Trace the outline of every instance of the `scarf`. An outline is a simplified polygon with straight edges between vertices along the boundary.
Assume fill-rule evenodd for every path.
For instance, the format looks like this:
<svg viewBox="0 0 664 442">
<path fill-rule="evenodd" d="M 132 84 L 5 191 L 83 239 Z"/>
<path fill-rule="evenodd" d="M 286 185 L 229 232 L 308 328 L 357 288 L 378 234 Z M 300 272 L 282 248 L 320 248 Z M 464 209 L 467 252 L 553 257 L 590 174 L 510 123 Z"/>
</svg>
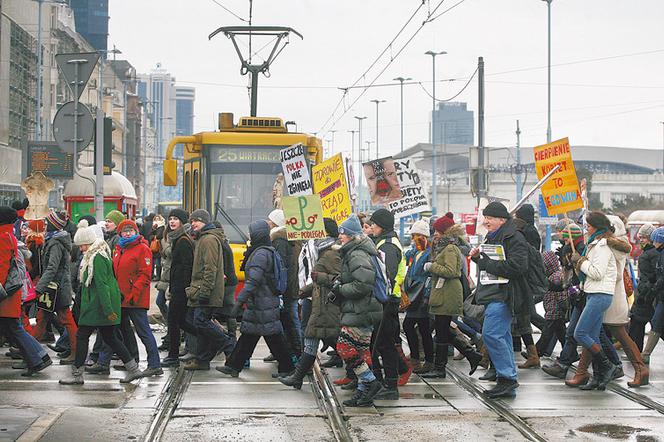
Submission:
<svg viewBox="0 0 664 442">
<path fill-rule="evenodd" d="M 121 248 L 126 248 L 126 247 L 134 242 L 138 239 L 140 235 L 136 234 L 132 236 L 127 238 L 122 236 L 120 238 L 118 244 Z"/>
<path fill-rule="evenodd" d="M 111 251 L 107 243 L 102 239 L 97 239 L 88 249 L 83 256 L 79 271 L 79 279 L 87 288 L 92 281 L 94 272 L 93 263 L 95 257 L 98 253 L 104 258 L 110 260 Z M 87 269 L 87 277 L 84 281 L 84 275 Z"/>
<path fill-rule="evenodd" d="M 586 256 L 592 247 L 591 245 L 593 241 L 599 237 L 607 232 L 607 229 L 602 229 L 598 230 L 589 237 L 587 243 L 588 244 L 581 254 L 581 256 Z M 582 272 L 579 272 L 579 280 L 582 284 L 586 279 L 586 275 Z"/>
</svg>

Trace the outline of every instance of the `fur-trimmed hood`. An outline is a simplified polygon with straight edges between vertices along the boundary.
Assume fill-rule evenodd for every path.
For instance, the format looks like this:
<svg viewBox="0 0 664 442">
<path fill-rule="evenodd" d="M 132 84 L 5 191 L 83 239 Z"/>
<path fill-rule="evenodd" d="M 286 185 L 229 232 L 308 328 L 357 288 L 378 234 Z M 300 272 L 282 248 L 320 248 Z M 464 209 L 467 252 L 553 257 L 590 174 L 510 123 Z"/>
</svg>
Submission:
<svg viewBox="0 0 664 442">
<path fill-rule="evenodd" d="M 465 239 L 465 238 L 467 234 L 464 226 L 460 224 L 455 224 L 446 231 L 445 234 L 446 235 L 452 236 L 466 240 Z"/>
<path fill-rule="evenodd" d="M 607 243 L 610 248 L 615 251 L 627 254 L 631 252 L 632 248 L 630 244 L 627 241 L 614 236 L 606 238 Z"/>
<path fill-rule="evenodd" d="M 287 240 L 287 231 L 285 226 L 281 226 L 283 227 L 274 227 L 274 228 L 270 230 L 270 240 L 273 241 L 280 238 L 286 240 Z"/>
</svg>

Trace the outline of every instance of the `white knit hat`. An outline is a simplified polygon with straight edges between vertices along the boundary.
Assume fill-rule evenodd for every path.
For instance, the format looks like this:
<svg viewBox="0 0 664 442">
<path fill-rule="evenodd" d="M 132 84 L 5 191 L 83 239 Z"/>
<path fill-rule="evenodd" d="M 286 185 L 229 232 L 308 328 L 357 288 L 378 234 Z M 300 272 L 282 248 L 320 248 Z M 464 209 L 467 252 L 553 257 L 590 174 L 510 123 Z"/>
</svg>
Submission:
<svg viewBox="0 0 664 442">
<path fill-rule="evenodd" d="M 74 237 L 74 242 L 77 246 L 93 244 L 98 238 L 98 237 L 95 231 L 96 230 L 89 226 L 87 220 L 81 220 L 78 224 L 76 233 Z"/>
<path fill-rule="evenodd" d="M 281 227 L 285 226 L 285 218 L 283 210 L 279 209 L 275 209 L 268 215 L 268 219 L 274 223 L 277 227 Z"/>
<path fill-rule="evenodd" d="M 409 233 L 410 235 L 415 234 L 419 234 L 423 235 L 427 237 L 430 235 L 429 224 L 427 221 L 423 220 L 417 220 L 411 227 Z"/>
</svg>

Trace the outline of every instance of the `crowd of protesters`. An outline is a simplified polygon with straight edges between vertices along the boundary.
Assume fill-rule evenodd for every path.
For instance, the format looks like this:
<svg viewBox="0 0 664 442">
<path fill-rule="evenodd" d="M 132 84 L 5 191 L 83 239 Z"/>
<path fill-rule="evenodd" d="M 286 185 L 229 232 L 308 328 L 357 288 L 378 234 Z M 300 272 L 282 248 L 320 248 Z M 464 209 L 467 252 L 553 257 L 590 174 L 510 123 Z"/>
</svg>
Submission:
<svg viewBox="0 0 664 442">
<path fill-rule="evenodd" d="M 455 222 L 452 214 L 415 221 L 409 229 L 409 247 L 404 246 L 395 231 L 395 215 L 383 208 L 369 215 L 354 214 L 340 224 L 325 217 L 326 238 L 300 242 L 287 240 L 285 216 L 279 208 L 249 225 L 249 243 L 239 269 L 245 277 L 240 290 L 233 252 L 222 227 L 206 210 L 172 210 L 166 218 L 152 214 L 140 225 L 114 209 L 102 221 L 84 215 L 75 226 L 65 212 L 52 211 L 42 220 L 24 220 L 27 201 L 17 202 L 11 207 L 0 207 L 0 335 L 22 376 L 32 376 L 54 363 L 42 343 L 57 353 L 60 364 L 72 366 L 70 375 L 60 380 L 61 385 L 84 384 L 84 375 L 109 375 L 114 356 L 123 363 L 112 366 L 127 372 L 121 383 L 164 374 L 163 367 L 182 367 L 187 370 L 211 370 L 211 362 L 222 353 L 225 361 L 215 370 L 236 378 L 247 368 L 258 341 L 263 338 L 271 351 L 265 362 L 277 361 L 276 378 L 285 385 L 300 389 L 323 347 L 330 356 L 322 367 L 345 367 L 345 375 L 333 383 L 353 392 L 343 405 L 353 407 L 371 406 L 374 400 L 399 400 L 399 387 L 405 385 L 413 372 L 425 378 L 445 378 L 449 356 L 467 360 L 470 376 L 484 366 L 480 379 L 496 383 L 484 393 L 490 398 L 515 396 L 519 369 L 537 368 L 583 390 L 604 390 L 609 382 L 624 375 L 618 352 L 621 348 L 635 369 L 630 388 L 649 384 L 649 358 L 661 336 L 664 319 L 664 229 L 645 224 L 639 231 L 638 282 L 630 276 L 630 245 L 623 219 L 593 211 L 577 222 L 565 218 L 556 227 L 561 247 L 556 251 L 541 251 L 541 238 L 534 224 L 534 208 L 526 203 L 513 216 L 501 202 L 491 202 L 481 211 L 486 237 L 471 246 L 464 226 Z M 153 280 L 156 288 L 155 304 L 168 328 L 160 346 L 156 341 L 148 318 Z M 141 371 L 137 335 L 146 351 L 148 364 Z M 562 350 L 552 364 L 541 366 L 540 356 L 553 357 L 558 342 Z M 538 315 L 535 305 L 542 301 L 545 316 Z M 522 341 L 524 362 L 516 365 Z M 535 344 L 532 324 L 542 333 Z M 579 364 L 573 376 L 568 371 L 575 361 Z M 403 330 L 409 355 L 404 351 Z"/>
</svg>

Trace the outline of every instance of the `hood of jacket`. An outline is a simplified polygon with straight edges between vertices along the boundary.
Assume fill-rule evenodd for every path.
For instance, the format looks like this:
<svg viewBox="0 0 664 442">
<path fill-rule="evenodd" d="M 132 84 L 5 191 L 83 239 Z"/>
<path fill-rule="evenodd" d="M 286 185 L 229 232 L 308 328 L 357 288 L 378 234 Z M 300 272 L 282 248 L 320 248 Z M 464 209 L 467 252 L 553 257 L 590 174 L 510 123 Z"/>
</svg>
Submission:
<svg viewBox="0 0 664 442">
<path fill-rule="evenodd" d="M 210 228 L 212 229 L 203 230 L 200 232 L 199 239 L 206 235 L 212 235 L 217 237 L 220 241 L 221 242 L 225 241 L 226 238 L 223 229 L 219 228 Z M 183 231 L 181 235 L 184 234 L 184 228 Z"/>
<path fill-rule="evenodd" d="M 267 246 L 271 245 L 270 234 L 270 230 L 269 226 L 266 221 L 262 220 L 252 222 L 249 226 L 249 229 L 251 245 L 254 248 L 260 246 Z"/>
<path fill-rule="evenodd" d="M 627 241 L 614 236 L 607 237 L 607 243 L 610 248 L 615 251 L 627 254 L 631 252 L 632 247 Z"/>
<path fill-rule="evenodd" d="M 517 218 L 522 220 L 528 224 L 534 224 L 534 208 L 531 204 L 526 204 L 518 208 L 515 214 Z"/>
<path fill-rule="evenodd" d="M 465 240 L 466 232 L 464 226 L 460 224 L 456 224 L 452 226 L 445 232 L 445 235 L 453 236 L 454 237 Z"/>
<path fill-rule="evenodd" d="M 47 242 L 47 246 L 52 244 L 59 243 L 64 246 L 66 250 L 70 252 L 72 247 L 72 240 L 70 234 L 63 230 L 59 231 L 49 238 Z"/>
<path fill-rule="evenodd" d="M 343 256 L 357 249 L 362 250 L 371 255 L 378 255 L 378 252 L 373 241 L 369 237 L 363 236 L 357 236 L 347 243 L 341 246 L 340 250 Z"/>
<path fill-rule="evenodd" d="M 329 248 L 333 248 L 335 250 L 340 250 L 341 246 L 337 244 L 337 240 L 336 239 L 331 237 L 328 237 L 320 240 L 316 240 L 314 244 L 316 248 L 319 253 Z"/>
<path fill-rule="evenodd" d="M 282 239 L 287 240 L 287 230 L 285 226 L 281 226 L 280 228 L 279 226 L 270 230 L 269 237 L 270 235 L 270 240 L 273 241 L 277 239 Z"/>
</svg>

